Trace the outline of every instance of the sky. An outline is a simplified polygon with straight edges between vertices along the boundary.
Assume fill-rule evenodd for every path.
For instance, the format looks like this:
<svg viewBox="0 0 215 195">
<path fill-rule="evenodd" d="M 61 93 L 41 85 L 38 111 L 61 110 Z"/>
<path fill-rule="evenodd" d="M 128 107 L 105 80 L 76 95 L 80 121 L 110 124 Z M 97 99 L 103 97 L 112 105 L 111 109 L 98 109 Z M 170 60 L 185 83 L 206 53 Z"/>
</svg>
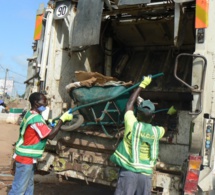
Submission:
<svg viewBox="0 0 215 195">
<path fill-rule="evenodd" d="M 15 1 L 17 0 L 10 1 L 0 0 L 0 11 L 1 15 L 0 20 L 0 79 L 5 79 L 6 69 L 8 69 L 8 78 L 14 80 L 14 87 L 18 94 L 20 95 L 24 94 L 26 85 L 24 83 L 27 79 L 27 71 L 28 63 L 27 58 L 32 57 L 33 53 L 32 47 L 35 23 L 36 16 L 36 12 L 42 2 L 46 7 L 48 0 L 25 0 Z"/>
</svg>

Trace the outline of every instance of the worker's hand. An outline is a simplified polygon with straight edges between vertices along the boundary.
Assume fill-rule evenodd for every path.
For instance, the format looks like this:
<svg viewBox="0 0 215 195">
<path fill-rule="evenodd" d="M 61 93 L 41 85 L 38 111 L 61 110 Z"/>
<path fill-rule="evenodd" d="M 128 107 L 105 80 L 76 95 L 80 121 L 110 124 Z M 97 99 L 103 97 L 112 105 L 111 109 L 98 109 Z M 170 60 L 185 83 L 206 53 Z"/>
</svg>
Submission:
<svg viewBox="0 0 215 195">
<path fill-rule="evenodd" d="M 168 111 L 167 113 L 168 115 L 172 115 L 176 113 L 178 111 L 173 107 L 175 106 L 171 106 Z"/>
<path fill-rule="evenodd" d="M 151 82 L 152 78 L 149 76 L 144 76 L 144 78 L 142 82 L 140 83 L 139 87 L 143 88 L 147 88 L 145 87 L 148 86 Z"/>
<path fill-rule="evenodd" d="M 48 120 L 49 126 L 54 127 L 56 126 L 59 120 L 60 119 L 56 119 L 52 120 L 54 119 L 50 119 Z"/>
<path fill-rule="evenodd" d="M 67 121 L 71 121 L 73 119 L 73 115 L 70 109 L 69 111 L 65 112 L 60 118 L 63 122 Z"/>
</svg>

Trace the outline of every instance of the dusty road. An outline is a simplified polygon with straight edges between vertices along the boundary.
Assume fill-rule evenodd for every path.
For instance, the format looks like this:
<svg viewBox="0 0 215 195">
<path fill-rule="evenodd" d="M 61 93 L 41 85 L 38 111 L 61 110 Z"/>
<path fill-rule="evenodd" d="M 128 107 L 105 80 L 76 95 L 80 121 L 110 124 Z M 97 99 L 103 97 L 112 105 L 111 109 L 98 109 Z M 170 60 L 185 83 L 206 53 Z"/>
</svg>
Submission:
<svg viewBox="0 0 215 195">
<path fill-rule="evenodd" d="M 13 178 L 10 174 L 9 172 L 9 168 L 12 152 L 12 145 L 16 140 L 17 142 L 19 126 L 18 125 L 8 124 L 0 122 L 0 195 L 7 195 L 8 192 L 11 186 L 11 185 Z M 58 183 L 60 182 L 52 183 L 40 183 L 36 182 L 35 185 L 35 190 L 34 195 L 88 195 L 112 195 L 114 191 L 104 186 L 99 186 L 92 184 L 88 185 L 87 186 L 85 182 L 81 181 L 76 182 Z"/>
</svg>

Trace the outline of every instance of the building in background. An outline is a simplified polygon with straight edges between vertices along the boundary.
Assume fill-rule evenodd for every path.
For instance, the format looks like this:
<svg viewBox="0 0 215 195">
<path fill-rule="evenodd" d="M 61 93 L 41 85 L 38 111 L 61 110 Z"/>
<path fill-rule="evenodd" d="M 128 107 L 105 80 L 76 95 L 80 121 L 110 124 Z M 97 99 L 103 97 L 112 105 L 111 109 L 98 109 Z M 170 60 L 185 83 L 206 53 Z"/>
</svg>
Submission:
<svg viewBox="0 0 215 195">
<path fill-rule="evenodd" d="M 0 79 L 0 96 L 2 96 L 3 98 L 4 93 L 8 96 L 13 96 L 14 92 L 14 80 L 6 80 L 6 84 L 5 81 L 5 79 Z"/>
</svg>

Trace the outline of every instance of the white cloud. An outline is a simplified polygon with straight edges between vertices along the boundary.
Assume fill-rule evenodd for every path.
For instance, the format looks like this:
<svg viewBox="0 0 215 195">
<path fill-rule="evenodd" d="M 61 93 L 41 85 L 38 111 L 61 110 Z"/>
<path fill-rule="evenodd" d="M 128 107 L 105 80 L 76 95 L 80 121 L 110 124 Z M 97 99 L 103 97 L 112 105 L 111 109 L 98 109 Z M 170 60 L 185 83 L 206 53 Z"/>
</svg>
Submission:
<svg viewBox="0 0 215 195">
<path fill-rule="evenodd" d="M 28 62 L 27 61 L 27 57 L 28 59 L 27 55 L 21 55 L 17 56 L 13 56 L 12 59 L 16 64 L 21 66 L 25 68 L 27 68 Z"/>
</svg>

